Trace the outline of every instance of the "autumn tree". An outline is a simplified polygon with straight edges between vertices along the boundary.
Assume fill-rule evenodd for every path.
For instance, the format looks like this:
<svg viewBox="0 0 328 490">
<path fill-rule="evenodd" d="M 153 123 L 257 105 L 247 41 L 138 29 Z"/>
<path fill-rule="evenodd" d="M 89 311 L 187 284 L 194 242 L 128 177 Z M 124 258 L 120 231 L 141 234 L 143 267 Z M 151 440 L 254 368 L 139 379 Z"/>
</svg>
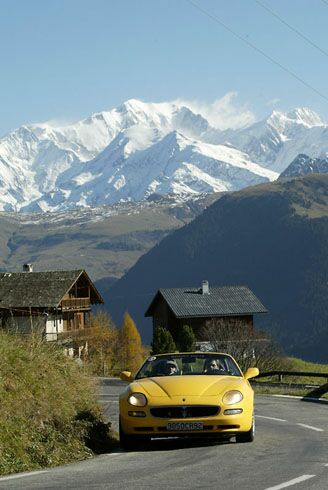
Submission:
<svg viewBox="0 0 328 490">
<path fill-rule="evenodd" d="M 124 315 L 123 324 L 120 332 L 119 339 L 119 351 L 120 365 L 121 369 L 129 371 L 133 373 L 139 368 L 143 360 L 144 350 L 141 340 L 140 334 L 132 317 L 131 317 L 127 311 Z"/>
<path fill-rule="evenodd" d="M 183 326 L 180 331 L 178 336 L 177 345 L 179 349 L 180 352 L 193 352 L 195 349 L 195 344 L 196 340 L 194 332 L 192 328 L 188 325 L 183 325 Z"/>
<path fill-rule="evenodd" d="M 81 331 L 87 343 L 87 352 L 84 358 L 90 365 L 95 374 L 104 375 L 111 372 L 117 367 L 118 361 L 118 348 L 119 332 L 109 315 L 103 310 L 91 315 L 85 329 Z"/>
<path fill-rule="evenodd" d="M 155 328 L 152 345 L 152 354 L 158 354 L 172 352 L 176 352 L 176 345 L 170 332 L 168 329 L 159 326 Z"/>
</svg>

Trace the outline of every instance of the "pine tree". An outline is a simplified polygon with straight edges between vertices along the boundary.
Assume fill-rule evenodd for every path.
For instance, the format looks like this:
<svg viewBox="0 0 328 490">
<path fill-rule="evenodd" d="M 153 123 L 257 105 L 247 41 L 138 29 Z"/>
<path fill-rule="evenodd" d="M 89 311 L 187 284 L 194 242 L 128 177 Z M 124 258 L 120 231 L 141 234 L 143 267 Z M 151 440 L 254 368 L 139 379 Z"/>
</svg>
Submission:
<svg viewBox="0 0 328 490">
<path fill-rule="evenodd" d="M 119 343 L 120 347 L 120 353 L 121 369 L 129 371 L 133 373 L 139 368 L 143 360 L 143 354 L 144 350 L 142 345 L 141 340 L 140 334 L 137 328 L 135 323 L 127 311 L 124 315 L 123 324 L 120 334 L 120 339 Z"/>
<path fill-rule="evenodd" d="M 183 326 L 179 333 L 177 344 L 180 352 L 193 352 L 195 349 L 195 342 L 196 340 L 195 335 L 193 330 L 190 326 L 186 325 L 183 325 Z"/>
<path fill-rule="evenodd" d="M 172 336 L 170 332 L 165 328 L 161 327 L 157 327 L 155 330 L 152 345 L 152 353 L 155 354 L 174 352 L 176 351 L 176 346 Z"/>
</svg>

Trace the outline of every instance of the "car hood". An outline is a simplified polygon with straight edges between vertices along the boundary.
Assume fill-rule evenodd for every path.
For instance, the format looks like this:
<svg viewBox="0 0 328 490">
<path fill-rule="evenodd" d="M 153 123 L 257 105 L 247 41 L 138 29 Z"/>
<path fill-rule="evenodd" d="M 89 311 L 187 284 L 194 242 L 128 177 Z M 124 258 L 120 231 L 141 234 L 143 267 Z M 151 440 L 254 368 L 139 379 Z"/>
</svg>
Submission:
<svg viewBox="0 0 328 490">
<path fill-rule="evenodd" d="M 173 397 L 182 395 L 189 396 L 215 396 L 229 389 L 241 389 L 245 381 L 243 378 L 228 376 L 202 375 L 201 376 L 194 375 L 190 376 L 170 376 L 146 378 L 134 381 L 131 387 L 134 392 L 141 388 L 150 396 L 158 397 L 165 396 L 172 398 Z"/>
</svg>

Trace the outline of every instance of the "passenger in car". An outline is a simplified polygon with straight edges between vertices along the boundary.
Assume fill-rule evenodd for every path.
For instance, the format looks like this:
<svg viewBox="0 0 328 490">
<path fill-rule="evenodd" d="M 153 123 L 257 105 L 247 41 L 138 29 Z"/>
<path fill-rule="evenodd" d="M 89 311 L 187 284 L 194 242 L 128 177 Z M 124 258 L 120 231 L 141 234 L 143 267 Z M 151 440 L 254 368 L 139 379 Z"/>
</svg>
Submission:
<svg viewBox="0 0 328 490">
<path fill-rule="evenodd" d="M 206 374 L 213 374 L 223 370 L 224 368 L 220 365 L 218 361 L 214 359 L 210 359 L 212 360 L 206 360 L 204 367 L 204 371 L 202 371 Z"/>
</svg>

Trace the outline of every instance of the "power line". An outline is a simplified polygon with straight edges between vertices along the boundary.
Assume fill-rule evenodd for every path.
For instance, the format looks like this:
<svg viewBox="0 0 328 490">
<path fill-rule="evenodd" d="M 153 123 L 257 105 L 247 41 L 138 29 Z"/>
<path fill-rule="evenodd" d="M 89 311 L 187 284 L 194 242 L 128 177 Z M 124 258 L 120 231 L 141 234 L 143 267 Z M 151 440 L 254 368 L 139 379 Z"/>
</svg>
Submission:
<svg viewBox="0 0 328 490">
<path fill-rule="evenodd" d="M 235 37 L 246 44 L 254 50 L 259 53 L 272 63 L 279 67 L 291 76 L 325 100 L 328 103 L 328 97 L 326 96 L 287 67 L 283 65 L 254 44 L 245 38 L 240 35 L 228 26 L 216 16 L 203 9 L 203 8 L 192 0 L 185 0 L 189 3 L 194 7 L 200 11 L 205 15 L 220 25 L 229 32 Z"/>
<path fill-rule="evenodd" d="M 328 1 L 326 0 L 321 0 L 322 2 L 328 6 Z"/>
<path fill-rule="evenodd" d="M 273 16 L 304 40 L 323 54 L 328 57 L 328 52 L 323 49 L 306 36 L 301 32 L 286 21 L 269 7 L 261 2 L 260 0 L 254 0 L 254 1 Z M 328 6 L 328 1 L 327 4 Z"/>
</svg>

